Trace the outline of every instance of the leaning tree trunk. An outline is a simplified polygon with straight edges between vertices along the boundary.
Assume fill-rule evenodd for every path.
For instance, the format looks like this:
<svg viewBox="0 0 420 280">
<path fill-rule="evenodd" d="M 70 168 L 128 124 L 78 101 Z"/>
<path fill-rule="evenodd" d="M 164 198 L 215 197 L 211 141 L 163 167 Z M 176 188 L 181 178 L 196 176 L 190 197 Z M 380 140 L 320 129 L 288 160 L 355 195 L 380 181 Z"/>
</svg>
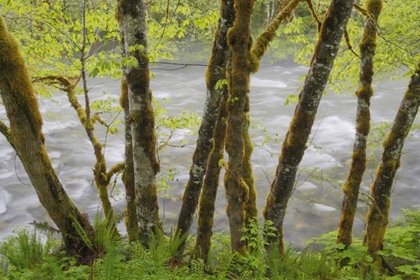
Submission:
<svg viewBox="0 0 420 280">
<path fill-rule="evenodd" d="M 392 127 L 390 131 L 387 135 L 383 143 L 384 150 L 381 161 L 376 173 L 374 182 L 371 186 L 371 195 L 373 199 L 371 203 L 367 217 L 367 224 L 364 239 L 364 245 L 368 247 L 368 251 L 373 257 L 376 264 L 380 265 L 380 258 L 376 251 L 383 249 L 383 243 L 389 216 L 390 202 L 391 192 L 395 174 L 400 165 L 400 159 L 405 140 L 409 132 L 418 111 L 420 100 L 420 62 L 418 67 L 411 79 L 410 83 L 401 103 Z"/>
<path fill-rule="evenodd" d="M 19 51 L 17 42 L 7 30 L 2 17 L 0 17 L 0 91 L 10 124 L 11 134 L 14 147 L 35 189 L 41 203 L 62 234 L 64 249 L 69 255 L 79 255 L 82 261 L 90 262 L 94 256 L 94 253 L 82 236 L 87 236 L 92 240 L 93 230 L 86 217 L 79 212 L 66 193 L 53 168 L 45 148 L 42 130 L 42 120 L 37 101 L 23 58 Z"/>
<path fill-rule="evenodd" d="M 309 70 L 302 90 L 299 96 L 299 101 L 284 141 L 283 143 L 275 178 L 271 186 L 270 192 L 267 198 L 267 203 L 263 213 L 266 220 L 272 221 L 276 229 L 275 236 L 269 238 L 269 249 L 271 249 L 273 244 L 277 241 L 281 253 L 284 253 L 283 226 L 283 222 L 288 201 L 293 190 L 297 170 L 305 151 L 307 142 L 325 86 L 333 65 L 334 60 L 337 54 L 352 7 L 353 0 L 333 0 L 330 5 L 321 28 Z"/>
<path fill-rule="evenodd" d="M 256 72 L 258 65 L 258 60 L 250 51 L 252 44 L 252 38 L 250 26 L 255 0 L 238 0 L 234 2 L 236 17 L 233 27 L 228 31 L 228 44 L 232 52 L 232 71 L 229 82 L 229 97 L 227 107 L 228 114 L 225 145 L 229 158 L 228 166 L 224 180 L 228 204 L 227 209 L 227 213 L 229 220 L 232 250 L 245 253 L 246 249 L 244 240 L 242 240 L 243 232 L 242 230 L 245 223 L 245 204 L 248 199 L 249 189 L 244 180 L 242 174 L 243 170 L 244 150 L 243 128 L 245 120 L 245 111 L 248 97 L 250 80 L 250 73 Z"/>
<path fill-rule="evenodd" d="M 207 262 L 213 233 L 214 215 L 217 192 L 219 181 L 221 165 L 224 155 L 224 145 L 225 141 L 227 112 L 226 107 L 228 96 L 228 90 L 226 85 L 224 85 L 222 93 L 222 99 L 220 103 L 220 109 L 213 137 L 214 139 L 212 152 L 211 151 L 206 169 L 206 175 L 204 180 L 198 208 L 197 236 L 194 248 L 194 259 L 202 259 Z M 233 10 L 233 5 L 231 7 Z"/>
<path fill-rule="evenodd" d="M 223 149 L 224 141 L 220 139 L 225 135 L 224 129 L 226 124 L 224 120 L 226 112 L 222 102 L 214 136 L 214 145 L 209 160 L 206 171 L 206 176 L 204 181 L 203 188 L 200 198 L 198 221 L 197 238 L 194 251 L 197 258 L 207 259 L 212 232 L 214 208 L 214 204 L 216 197 L 220 167 L 220 160 L 223 159 Z M 244 140 L 243 168 L 242 172 L 244 181 L 248 187 L 249 195 L 244 207 L 245 213 L 245 222 L 257 218 L 256 193 L 250 158 L 252 154 L 253 146 L 249 134 L 249 101 L 248 98 L 244 110 L 244 124 L 242 132 L 242 136 Z M 290 15 L 292 10 L 296 7 L 300 0 L 294 0 L 289 6 L 285 8 L 267 28 L 258 39 L 251 51 L 259 61 L 265 53 L 269 44 L 273 39 L 276 31 L 282 21 Z M 223 1 L 222 4 L 222 19 L 228 17 L 223 15 L 230 11 L 223 8 L 231 10 L 233 23 L 234 16 L 233 2 Z M 216 43 L 221 39 L 215 39 Z M 215 46 L 221 45 L 220 43 Z"/>
<path fill-rule="evenodd" d="M 193 160 L 189 175 L 189 179 L 183 197 L 183 201 L 176 230 L 176 236 L 183 236 L 187 235 L 192 223 L 194 214 L 196 210 L 203 182 L 203 178 L 206 173 L 206 168 L 210 152 L 214 144 L 214 133 L 217 117 L 219 113 L 219 107 L 221 96 L 221 89 L 216 86 L 218 82 L 226 79 L 225 71 L 227 56 L 229 50 L 226 39 L 227 33 L 229 29 L 232 25 L 235 17 L 232 1 L 223 0 L 221 3 L 221 17 L 219 20 L 219 25 L 214 38 L 211 56 L 207 67 L 206 80 L 207 94 L 202 122 L 199 130 L 196 148 L 193 156 Z M 179 248 L 178 252 L 181 256 L 184 249 L 185 241 Z"/>
<path fill-rule="evenodd" d="M 161 229 L 161 225 L 159 220 L 157 194 L 156 175 L 159 171 L 160 167 L 156 154 L 156 139 L 154 110 L 152 104 L 152 95 L 149 85 L 150 80 L 149 63 L 147 54 L 146 15 L 146 7 L 144 1 L 140 0 L 119 0 L 118 11 L 117 17 L 122 27 L 124 38 L 124 49 L 126 57 L 134 56 L 139 64 L 136 66 L 127 66 L 124 72 L 126 78 L 128 89 L 129 110 L 132 136 L 135 190 L 136 194 L 136 201 L 141 243 L 147 246 L 149 242 L 151 233 Z"/>
<path fill-rule="evenodd" d="M 348 247 L 352 242 L 352 231 L 353 223 L 356 211 L 360 185 L 366 168 L 366 149 L 367 139 L 370 129 L 370 111 L 369 109 L 371 96 L 373 95 L 372 82 L 373 74 L 373 59 L 376 48 L 376 43 L 377 21 L 382 8 L 382 0 L 368 0 L 366 3 L 366 10 L 374 17 L 370 17 L 366 20 L 364 33 L 360 44 L 361 58 L 360 86 L 356 93 L 358 102 L 357 107 L 356 127 L 355 140 L 353 150 L 351 167 L 346 181 L 343 188 L 344 196 L 340 222 L 338 228 L 337 243 L 341 243 Z"/>
<path fill-rule="evenodd" d="M 256 196 L 257 196 L 251 161 L 251 157 L 253 150 L 253 145 L 249 133 L 250 119 L 249 112 L 250 108 L 249 97 L 247 99 L 244 110 L 243 138 L 244 144 L 244 148 L 243 165 L 242 176 L 245 183 L 248 187 L 248 198 L 245 204 L 245 218 L 246 224 L 252 220 L 257 221 L 258 211 L 256 203 Z M 258 38 L 252 47 L 251 52 L 255 60 L 253 61 L 258 65 L 261 59 L 266 52 L 269 44 L 274 38 L 275 34 L 283 20 L 290 17 L 293 11 L 302 0 L 293 0 L 286 6 L 285 6 L 272 22 L 268 25 Z"/>
</svg>

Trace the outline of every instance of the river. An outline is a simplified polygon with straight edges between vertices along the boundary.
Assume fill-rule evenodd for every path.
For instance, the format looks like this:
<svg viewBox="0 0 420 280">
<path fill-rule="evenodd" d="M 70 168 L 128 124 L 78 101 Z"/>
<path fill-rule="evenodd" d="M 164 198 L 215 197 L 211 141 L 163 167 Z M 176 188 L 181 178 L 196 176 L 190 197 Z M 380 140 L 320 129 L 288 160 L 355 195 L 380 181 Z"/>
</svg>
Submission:
<svg viewBox="0 0 420 280">
<path fill-rule="evenodd" d="M 310 136 L 311 142 L 301 164 L 302 171 L 297 180 L 297 187 L 290 202 L 285 221 L 285 239 L 301 248 L 309 238 L 337 229 L 342 199 L 340 185 L 345 180 L 349 167 L 355 129 L 354 123 L 356 99 L 353 90 L 340 95 L 329 92 L 324 96 L 318 110 L 318 116 Z M 298 94 L 298 88 L 303 84 L 298 79 L 308 71 L 306 67 L 294 65 L 269 65 L 261 67 L 259 72 L 251 78 L 251 97 L 252 138 L 256 146 L 252 160 L 255 174 L 259 209 L 262 211 L 277 162 L 281 142 L 287 130 L 295 105 L 284 106 L 284 101 L 289 94 Z M 93 182 L 92 170 L 94 163 L 93 150 L 74 112 L 63 93 L 55 93 L 53 99 L 40 98 L 40 107 L 44 117 L 44 129 L 47 149 L 56 170 L 68 193 L 82 212 L 87 212 L 93 220 L 100 207 L 97 192 Z M 51 221 L 39 202 L 21 163 L 4 138 L 0 136 L 0 237 L 9 234 L 17 227 L 25 226 L 32 221 Z M 153 70 L 155 77 L 151 82 L 154 97 L 160 101 L 168 97 L 170 102 L 164 104 L 168 116 L 185 111 L 194 111 L 201 115 L 205 97 L 204 66 L 191 66 L 176 70 L 176 66 L 160 65 Z M 180 207 L 183 190 L 188 178 L 188 171 L 197 136 L 187 129 L 177 131 L 170 143 L 183 145 L 182 149 L 169 147 L 161 151 L 159 155 L 163 171 L 174 168 L 180 173 L 170 182 L 171 188 L 160 195 L 160 211 L 166 230 L 175 225 Z M 420 143 L 420 134 L 415 131 L 405 144 L 401 167 L 393 191 L 391 217 L 400 216 L 400 209 L 409 207 L 417 203 L 420 192 L 419 183 L 420 166 L 416 150 Z M 376 83 L 371 109 L 373 122 L 392 121 L 408 83 L 408 79 L 403 81 L 385 81 Z M 105 129 L 99 127 L 96 131 L 100 140 L 106 143 L 106 155 L 108 167 L 124 159 L 124 134 L 106 136 Z M 101 80 L 90 80 L 92 100 L 102 100 L 109 97 L 119 99 L 119 81 Z M 218 192 L 216 226 L 217 230 L 226 230 L 228 225 L 225 210 L 226 202 L 222 184 Z M 124 210 L 124 190 L 119 177 L 113 192 L 112 201 L 117 213 Z M 367 205 L 360 203 L 353 232 L 359 237 L 363 230 Z M 372 167 L 365 175 L 361 190 L 367 193 L 376 167 Z M 4 108 L 0 108 L 0 119 L 6 120 Z M 376 153 L 376 160 L 380 159 L 380 149 Z M 267 135 L 272 140 L 263 144 Z M 125 230 L 122 222 L 119 229 Z"/>
</svg>

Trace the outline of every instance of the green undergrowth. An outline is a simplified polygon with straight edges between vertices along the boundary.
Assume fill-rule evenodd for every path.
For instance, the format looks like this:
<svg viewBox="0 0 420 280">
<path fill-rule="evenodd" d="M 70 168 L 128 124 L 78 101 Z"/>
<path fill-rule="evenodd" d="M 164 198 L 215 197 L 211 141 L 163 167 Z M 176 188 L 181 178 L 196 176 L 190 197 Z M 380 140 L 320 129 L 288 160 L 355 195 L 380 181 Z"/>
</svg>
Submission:
<svg viewBox="0 0 420 280">
<path fill-rule="evenodd" d="M 332 232 L 313 239 L 305 250 L 298 250 L 289 246 L 283 257 L 275 250 L 268 253 L 265 248 L 266 244 L 262 228 L 253 223 L 246 228 L 244 237 L 249 249 L 246 255 L 232 254 L 229 249 L 230 245 L 229 234 L 225 232 L 216 233 L 213 238 L 211 251 L 206 265 L 203 260 L 193 260 L 188 252 L 194 241 L 190 237 L 182 264 L 175 252 L 182 240 L 171 235 L 167 237 L 162 235 L 154 236 L 151 242 L 150 248 L 146 249 L 137 243 L 127 244 L 122 241 L 101 242 L 103 254 L 90 265 L 78 265 L 76 259 L 67 256 L 59 250 L 61 241 L 51 235 L 46 236 L 28 228 L 18 230 L 0 243 L 0 279 L 135 279 L 294 279 L 420 279 L 420 208 L 402 209 L 403 217 L 394 220 L 387 233 L 382 253 L 383 266 L 379 269 L 372 264 L 372 259 L 363 245 L 361 239 L 355 238 L 352 245 L 345 251 L 341 244 L 336 244 L 336 233 Z M 269 233 L 270 226 L 265 225 L 265 234 Z"/>
</svg>

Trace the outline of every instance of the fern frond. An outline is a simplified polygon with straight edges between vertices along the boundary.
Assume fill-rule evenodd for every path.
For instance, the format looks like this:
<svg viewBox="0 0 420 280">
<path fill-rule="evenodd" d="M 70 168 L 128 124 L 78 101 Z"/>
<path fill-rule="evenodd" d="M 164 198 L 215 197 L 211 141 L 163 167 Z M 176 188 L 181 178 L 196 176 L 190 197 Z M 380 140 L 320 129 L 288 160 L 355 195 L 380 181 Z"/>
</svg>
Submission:
<svg viewBox="0 0 420 280">
<path fill-rule="evenodd" d="M 60 231 L 54 227 L 50 225 L 47 221 L 41 222 L 36 221 L 34 220 L 35 221 L 28 223 L 33 226 L 34 226 L 35 229 L 48 234 L 60 233 Z"/>
</svg>

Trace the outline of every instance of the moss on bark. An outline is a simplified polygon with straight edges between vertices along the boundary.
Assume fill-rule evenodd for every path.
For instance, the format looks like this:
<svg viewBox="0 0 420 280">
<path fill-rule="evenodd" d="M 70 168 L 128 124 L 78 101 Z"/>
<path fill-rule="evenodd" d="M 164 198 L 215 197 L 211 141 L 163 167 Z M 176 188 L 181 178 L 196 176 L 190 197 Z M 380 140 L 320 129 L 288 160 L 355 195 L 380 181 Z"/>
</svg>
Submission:
<svg viewBox="0 0 420 280">
<path fill-rule="evenodd" d="M 233 26 L 228 33 L 228 43 L 232 53 L 232 65 L 231 78 L 229 82 L 229 97 L 227 107 L 228 114 L 226 136 L 225 142 L 226 150 L 229 156 L 228 168 L 224 179 L 228 204 L 227 209 L 227 213 L 229 220 L 232 250 L 244 254 L 246 251 L 246 245 L 242 239 L 243 233 L 242 229 L 245 223 L 245 203 L 248 201 L 249 189 L 242 176 L 245 147 L 243 136 L 244 116 L 249 91 L 250 73 L 255 70 L 255 60 L 252 56 L 250 51 L 252 46 L 252 37 L 250 28 L 251 18 L 255 1 L 236 0 L 234 4 L 236 14 L 236 18 Z"/>
<path fill-rule="evenodd" d="M 81 262 L 91 263 L 96 256 L 96 254 L 89 245 L 84 242 L 84 235 L 92 240 L 93 230 L 86 218 L 78 210 L 66 193 L 53 168 L 45 148 L 42 130 L 42 120 L 37 101 L 23 58 L 19 51 L 17 42 L 7 30 L 2 17 L 0 17 L 0 92 L 10 124 L 11 132 L 16 151 L 36 191 L 38 198 L 62 234 L 64 250 L 70 255 L 78 255 Z M 80 226 L 76 230 L 75 222 Z M 81 236 L 80 228 L 84 232 Z"/>
<path fill-rule="evenodd" d="M 207 94 L 202 122 L 199 129 L 197 143 L 194 153 L 190 170 L 189 179 L 183 197 L 183 201 L 176 229 L 176 235 L 180 236 L 187 235 L 193 220 L 193 216 L 197 207 L 205 173 L 208 164 L 210 151 L 214 149 L 215 141 L 214 135 L 221 97 L 221 90 L 216 88 L 217 82 L 226 78 L 225 71 L 229 49 L 227 45 L 226 35 L 234 20 L 235 14 L 232 1 L 222 0 L 220 8 L 221 15 L 220 17 L 218 27 L 215 33 L 213 43 L 212 50 L 206 73 L 206 80 Z M 184 248 L 184 243 L 179 248 L 178 252 L 181 256 Z"/>
<path fill-rule="evenodd" d="M 120 104 L 124 111 L 125 121 L 125 167 L 124 172 L 122 178 L 125 188 L 126 192 L 126 210 L 125 223 L 127 231 L 128 242 L 132 242 L 139 241 L 139 230 L 137 218 L 136 205 L 135 189 L 134 176 L 134 168 L 132 146 L 132 139 L 130 119 L 128 97 L 128 89 L 127 82 L 123 76 L 121 83 L 121 89 Z"/>
<path fill-rule="evenodd" d="M 132 136 L 132 143 L 133 165 L 138 225 L 140 233 L 139 239 L 142 244 L 148 247 L 152 232 L 161 231 L 161 225 L 159 220 L 157 194 L 156 175 L 160 170 L 160 165 L 157 159 L 156 144 L 155 118 L 152 103 L 152 94 L 149 84 L 150 80 L 149 63 L 147 52 L 147 44 L 146 9 L 144 1 L 140 0 L 131 1 L 127 0 L 118 1 L 117 18 L 120 23 L 124 45 L 124 55 L 127 57 L 133 56 L 139 64 L 135 67 L 125 67 L 124 72 L 128 88 L 129 120 Z M 145 48 L 133 50 L 132 47 L 141 45 Z"/>
<path fill-rule="evenodd" d="M 244 149 L 243 166 L 242 177 L 247 187 L 248 191 L 248 198 L 245 204 L 245 223 L 247 224 L 252 220 L 256 221 L 258 217 L 258 209 L 256 204 L 256 200 L 257 196 L 255 185 L 255 179 L 253 173 L 252 165 L 251 161 L 251 157 L 253 150 L 253 145 L 249 133 L 250 118 L 249 115 L 249 106 L 245 105 L 246 109 L 244 113 L 244 119 L 243 132 L 242 136 L 244 140 Z M 249 103 L 249 98 L 246 102 Z"/>
<path fill-rule="evenodd" d="M 377 21 L 381 10 L 382 4 L 382 0 L 367 0 L 366 5 L 367 11 L 372 14 L 374 18 L 369 18 L 366 20 L 364 33 L 359 47 L 361 52 L 360 86 L 356 93 L 358 101 L 357 106 L 356 127 L 355 140 L 353 150 L 351 167 L 346 181 L 343 188 L 344 195 L 341 216 L 338 229 L 337 243 L 341 243 L 348 247 L 352 242 L 352 234 L 353 222 L 355 216 L 360 186 L 366 167 L 366 151 L 367 139 L 370 129 L 370 100 L 373 93 L 372 85 L 373 71 L 373 59 L 376 48 L 376 31 Z"/>
<path fill-rule="evenodd" d="M 99 141 L 94 133 L 94 118 L 100 118 L 96 116 L 89 118 L 88 117 L 87 109 L 81 106 L 76 95 L 76 89 L 79 79 L 73 79 L 61 76 L 45 76 L 47 77 L 38 78 L 37 81 L 49 85 L 58 85 L 60 89 L 66 92 L 70 104 L 75 110 L 79 120 L 83 127 L 93 147 L 95 156 L 94 175 L 94 179 L 99 195 L 107 225 L 116 236 L 119 236 L 115 223 L 114 211 L 108 195 L 108 187 L 112 177 L 122 167 L 118 167 L 118 164 L 107 171 L 106 160 L 102 149 L 102 145 Z M 87 99 L 89 97 L 85 95 Z"/>
<path fill-rule="evenodd" d="M 266 53 L 269 43 L 272 42 L 281 23 L 290 17 L 293 11 L 301 1 L 306 1 L 304 0 L 291 0 L 281 11 L 271 23 L 265 29 L 256 41 L 256 42 L 252 48 L 251 53 L 258 59 L 258 63 L 265 53 Z"/>
<path fill-rule="evenodd" d="M 198 211 L 197 239 L 194 248 L 194 258 L 198 259 L 199 258 L 207 262 L 213 231 L 215 205 L 221 167 L 219 161 L 223 159 L 224 151 L 224 140 L 226 133 L 226 122 L 227 114 L 226 105 L 228 97 L 228 92 L 225 85 L 223 95 L 220 104 L 220 108 L 215 130 L 214 133 L 214 140 L 213 148 L 210 154 L 206 170 L 206 175 L 203 184 Z"/>
<path fill-rule="evenodd" d="M 276 229 L 275 236 L 269 238 L 269 249 L 271 249 L 273 244 L 278 243 L 280 253 L 284 253 L 283 226 L 283 222 L 288 202 L 293 190 L 297 170 L 306 148 L 306 144 L 315 118 L 319 103 L 332 67 L 335 58 L 337 54 L 352 7 L 353 1 L 347 0 L 333 0 L 330 5 L 319 33 L 319 37 L 314 52 L 309 71 L 302 90 L 299 96 L 299 101 L 284 141 L 283 143 L 275 178 L 271 186 L 270 192 L 267 198 L 267 203 L 263 213 L 266 220 L 272 221 Z"/>
<path fill-rule="evenodd" d="M 419 67 L 411 77 L 410 83 L 401 103 L 393 124 L 383 143 L 383 152 L 381 161 L 376 173 L 374 182 L 371 186 L 371 195 L 373 199 L 367 215 L 367 224 L 364 239 L 364 245 L 368 247 L 368 251 L 373 257 L 376 264 L 381 266 L 381 259 L 377 252 L 383 248 L 383 243 L 386 230 L 388 223 L 392 188 L 396 172 L 400 165 L 400 159 L 405 140 L 407 136 L 418 111 L 420 100 L 420 63 Z"/>
</svg>

